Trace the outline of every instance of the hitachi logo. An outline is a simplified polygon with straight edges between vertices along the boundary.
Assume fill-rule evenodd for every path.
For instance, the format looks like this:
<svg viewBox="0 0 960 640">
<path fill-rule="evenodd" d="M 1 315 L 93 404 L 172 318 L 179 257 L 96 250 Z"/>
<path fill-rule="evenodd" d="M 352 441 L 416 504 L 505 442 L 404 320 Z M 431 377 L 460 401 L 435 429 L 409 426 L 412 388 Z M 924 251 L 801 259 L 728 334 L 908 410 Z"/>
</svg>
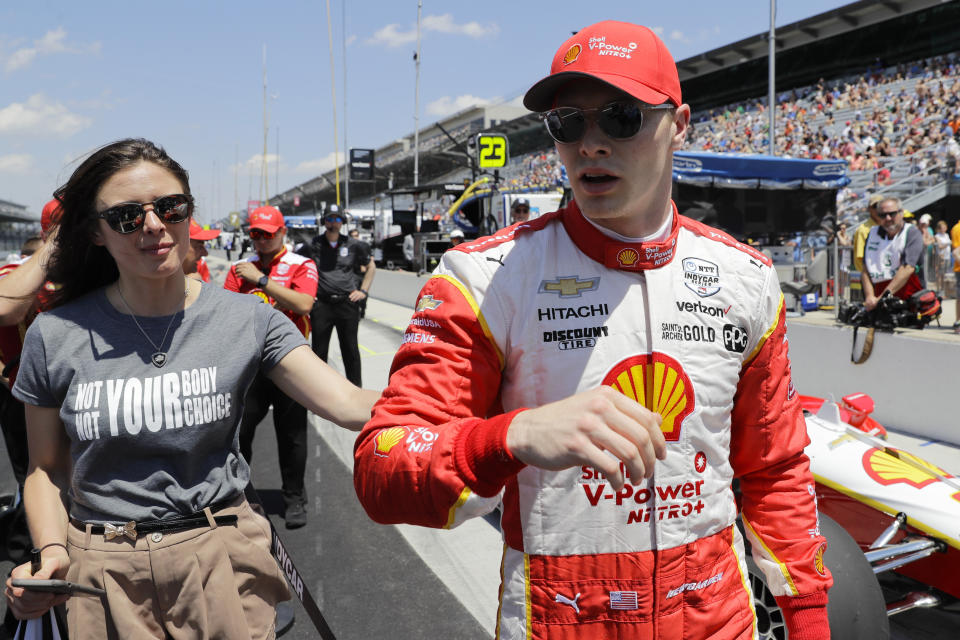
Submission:
<svg viewBox="0 0 960 640">
<path fill-rule="evenodd" d="M 582 318 L 591 317 L 597 315 L 609 315 L 608 305 L 604 303 L 592 305 L 584 305 L 577 307 L 560 307 L 538 308 L 537 312 L 539 321 L 550 320 L 563 320 L 573 318 Z"/>
<path fill-rule="evenodd" d="M 698 301 L 692 303 L 690 302 L 676 301 L 676 305 L 679 311 L 693 312 L 708 315 L 714 317 L 725 317 L 730 308 L 729 305 L 725 310 L 724 308 L 705 305 Z"/>
</svg>

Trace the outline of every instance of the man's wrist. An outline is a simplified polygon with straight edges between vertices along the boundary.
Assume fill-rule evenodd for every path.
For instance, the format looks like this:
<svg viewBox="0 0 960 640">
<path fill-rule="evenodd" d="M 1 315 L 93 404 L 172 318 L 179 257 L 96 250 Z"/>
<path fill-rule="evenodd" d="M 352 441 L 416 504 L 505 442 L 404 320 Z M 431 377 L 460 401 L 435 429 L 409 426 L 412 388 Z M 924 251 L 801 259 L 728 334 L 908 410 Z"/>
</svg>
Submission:
<svg viewBox="0 0 960 640">
<path fill-rule="evenodd" d="M 258 279 L 257 284 L 261 289 L 265 288 L 267 284 L 269 281 L 269 277 L 268 275 L 264 275 Z"/>
</svg>

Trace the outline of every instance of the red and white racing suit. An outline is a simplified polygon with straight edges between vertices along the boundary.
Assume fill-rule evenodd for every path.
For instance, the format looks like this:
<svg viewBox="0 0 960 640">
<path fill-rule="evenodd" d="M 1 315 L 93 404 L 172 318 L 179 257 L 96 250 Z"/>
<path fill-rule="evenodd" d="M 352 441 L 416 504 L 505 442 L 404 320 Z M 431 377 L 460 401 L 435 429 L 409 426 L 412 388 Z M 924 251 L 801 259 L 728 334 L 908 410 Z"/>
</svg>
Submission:
<svg viewBox="0 0 960 640">
<path fill-rule="evenodd" d="M 658 243 L 630 244 L 608 238 L 586 221 L 575 205 L 449 250 L 424 288 L 393 364 L 390 382 L 355 446 L 355 489 L 368 514 L 378 522 L 451 527 L 503 504 L 502 524 L 505 540 L 497 636 L 501 638 L 579 638 L 736 639 L 756 637 L 756 626 L 732 484 L 739 477 L 745 528 L 756 560 L 786 612 L 792 637 L 829 638 L 826 625 L 807 636 L 812 618 L 825 623 L 826 590 L 832 581 L 821 560 L 826 541 L 819 534 L 813 481 L 803 449 L 808 442 L 802 412 L 790 379 L 783 303 L 774 269 L 763 255 L 720 232 L 674 213 L 670 236 Z M 590 466 L 553 472 L 523 465 L 505 448 L 506 429 L 517 412 L 559 400 L 600 385 L 610 385 L 662 416 L 668 452 L 651 479 L 633 479 L 618 493 Z"/>
</svg>

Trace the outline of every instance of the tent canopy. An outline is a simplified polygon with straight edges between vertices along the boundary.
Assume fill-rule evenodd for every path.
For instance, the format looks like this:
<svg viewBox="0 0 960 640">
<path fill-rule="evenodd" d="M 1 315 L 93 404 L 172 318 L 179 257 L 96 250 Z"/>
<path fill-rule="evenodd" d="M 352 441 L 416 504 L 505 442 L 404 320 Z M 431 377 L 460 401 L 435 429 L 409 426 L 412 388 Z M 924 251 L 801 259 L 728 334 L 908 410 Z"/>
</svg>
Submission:
<svg viewBox="0 0 960 640">
<path fill-rule="evenodd" d="M 850 179 L 846 175 L 847 163 L 842 160 L 812 160 L 753 154 L 728 154 L 682 151 L 674 153 L 673 166 L 673 177 L 676 182 L 735 188 L 793 189 L 837 189 L 850 183 Z"/>
</svg>

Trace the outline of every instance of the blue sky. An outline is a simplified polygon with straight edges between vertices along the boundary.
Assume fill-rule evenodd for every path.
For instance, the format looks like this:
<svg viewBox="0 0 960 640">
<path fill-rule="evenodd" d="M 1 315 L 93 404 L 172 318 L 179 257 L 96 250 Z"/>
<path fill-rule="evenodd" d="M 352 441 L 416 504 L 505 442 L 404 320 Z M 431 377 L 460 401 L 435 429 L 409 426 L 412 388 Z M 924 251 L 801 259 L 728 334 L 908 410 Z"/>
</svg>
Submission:
<svg viewBox="0 0 960 640">
<path fill-rule="evenodd" d="M 269 117 L 268 158 L 269 194 L 292 187 L 333 166 L 334 141 L 331 93 L 331 65 L 325 0 L 121 1 L 11 0 L 0 4 L 0 197 L 39 210 L 85 154 L 107 142 L 128 136 L 145 137 L 163 145 L 190 173 L 201 222 L 223 217 L 239 203 L 258 198 L 263 148 L 262 56 L 266 44 Z M 677 60 L 768 30 L 769 2 L 603 0 L 599 2 L 456 1 L 422 0 L 420 123 L 422 127 L 471 104 L 514 99 L 548 71 L 553 52 L 572 31 L 605 18 L 642 23 L 658 31 Z M 342 163 L 344 126 L 344 48 L 346 52 L 347 141 L 349 146 L 375 148 L 413 131 L 417 0 L 330 1 L 336 95 L 337 145 Z M 776 23 L 781 26 L 847 4 L 830 0 L 779 0 Z"/>
</svg>

